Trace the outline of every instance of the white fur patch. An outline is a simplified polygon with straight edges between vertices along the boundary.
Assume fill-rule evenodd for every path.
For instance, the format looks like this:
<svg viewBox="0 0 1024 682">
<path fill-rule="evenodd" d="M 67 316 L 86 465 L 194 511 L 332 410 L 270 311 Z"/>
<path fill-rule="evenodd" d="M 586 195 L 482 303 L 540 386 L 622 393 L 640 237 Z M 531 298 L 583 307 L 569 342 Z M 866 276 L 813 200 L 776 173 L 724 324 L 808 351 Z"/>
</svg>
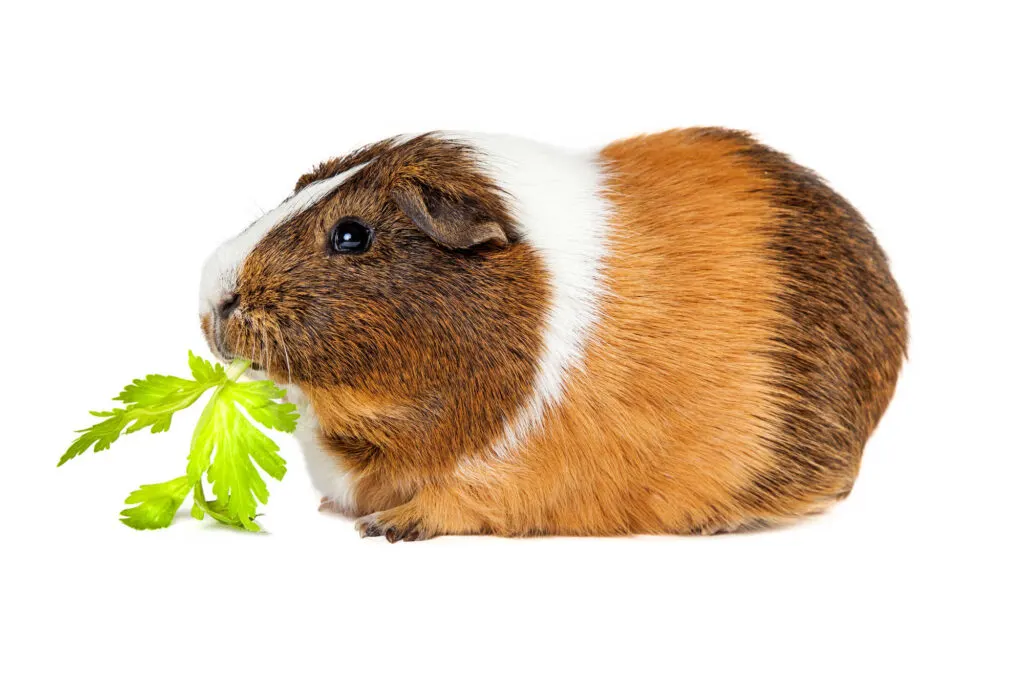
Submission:
<svg viewBox="0 0 1024 682">
<path fill-rule="evenodd" d="M 605 292 L 601 269 L 607 252 L 608 222 L 612 209 L 602 194 L 604 186 L 603 170 L 596 153 L 579 153 L 509 136 L 468 133 L 443 133 L 444 137 L 469 144 L 478 151 L 481 167 L 508 195 L 510 207 L 524 238 L 539 254 L 551 280 L 552 299 L 543 334 L 543 346 L 531 397 L 512 421 L 506 424 L 504 436 L 493 446 L 494 453 L 501 459 L 509 458 L 519 444 L 541 424 L 545 410 L 557 404 L 563 396 L 568 373 L 582 365 L 586 345 L 599 316 L 599 303 Z"/>
<path fill-rule="evenodd" d="M 323 450 L 318 440 L 319 424 L 307 397 L 300 389 L 294 386 L 287 386 L 287 400 L 295 404 L 299 413 L 299 420 L 294 434 L 300 445 L 313 486 L 322 495 L 328 498 L 343 513 L 354 515 L 355 511 L 354 485 L 355 481 L 351 473 L 342 468 L 338 458 Z"/>
<path fill-rule="evenodd" d="M 237 284 L 237 276 L 246 258 L 263 237 L 280 224 L 312 208 L 315 204 L 340 186 L 354 174 L 366 166 L 367 162 L 331 177 L 308 185 L 259 218 L 239 235 L 221 245 L 207 260 L 203 269 L 200 287 L 200 315 L 210 312 L 222 301 L 233 293 Z"/>
</svg>

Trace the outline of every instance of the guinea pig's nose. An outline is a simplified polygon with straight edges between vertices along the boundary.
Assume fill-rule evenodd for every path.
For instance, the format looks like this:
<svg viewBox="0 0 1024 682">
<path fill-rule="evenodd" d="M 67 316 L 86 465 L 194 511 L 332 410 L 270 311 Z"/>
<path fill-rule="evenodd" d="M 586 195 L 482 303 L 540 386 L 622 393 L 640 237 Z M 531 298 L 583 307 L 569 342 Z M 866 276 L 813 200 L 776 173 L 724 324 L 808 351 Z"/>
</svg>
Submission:
<svg viewBox="0 0 1024 682">
<path fill-rule="evenodd" d="M 216 307 L 217 313 L 222 320 L 227 319 L 235 309 L 236 310 L 240 302 L 240 296 L 236 293 L 232 293 L 223 299 Z"/>
</svg>

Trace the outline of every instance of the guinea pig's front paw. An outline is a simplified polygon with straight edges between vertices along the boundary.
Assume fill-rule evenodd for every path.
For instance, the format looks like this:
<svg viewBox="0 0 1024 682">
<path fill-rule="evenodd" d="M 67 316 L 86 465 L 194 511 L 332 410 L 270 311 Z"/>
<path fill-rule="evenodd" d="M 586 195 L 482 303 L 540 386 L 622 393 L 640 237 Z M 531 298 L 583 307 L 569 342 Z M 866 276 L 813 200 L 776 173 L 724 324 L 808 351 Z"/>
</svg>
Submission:
<svg viewBox="0 0 1024 682">
<path fill-rule="evenodd" d="M 355 526 L 361 537 L 371 537 L 384 536 L 389 542 L 425 540 L 433 536 L 419 519 L 406 514 L 401 506 L 393 509 L 370 514 L 357 519 Z"/>
</svg>

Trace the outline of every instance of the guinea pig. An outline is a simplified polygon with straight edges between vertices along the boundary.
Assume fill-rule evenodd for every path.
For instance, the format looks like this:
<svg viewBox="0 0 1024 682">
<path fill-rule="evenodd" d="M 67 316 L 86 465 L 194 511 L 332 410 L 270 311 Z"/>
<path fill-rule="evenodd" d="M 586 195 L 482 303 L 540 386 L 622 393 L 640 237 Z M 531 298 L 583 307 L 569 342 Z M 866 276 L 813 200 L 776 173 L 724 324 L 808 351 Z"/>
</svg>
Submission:
<svg viewBox="0 0 1024 682">
<path fill-rule="evenodd" d="M 200 326 L 219 358 L 249 357 L 254 371 L 285 386 L 300 412 L 298 437 L 323 507 L 354 517 L 361 535 L 413 541 L 448 534 L 538 535 L 708 534 L 780 524 L 819 511 L 851 493 L 864 447 L 892 397 L 907 344 L 906 308 L 883 253 L 860 214 L 812 172 L 740 131 L 695 127 L 620 140 L 597 151 L 574 152 L 508 136 L 439 132 L 387 139 L 326 162 L 299 178 L 292 196 L 214 252 L 203 269 Z"/>
</svg>

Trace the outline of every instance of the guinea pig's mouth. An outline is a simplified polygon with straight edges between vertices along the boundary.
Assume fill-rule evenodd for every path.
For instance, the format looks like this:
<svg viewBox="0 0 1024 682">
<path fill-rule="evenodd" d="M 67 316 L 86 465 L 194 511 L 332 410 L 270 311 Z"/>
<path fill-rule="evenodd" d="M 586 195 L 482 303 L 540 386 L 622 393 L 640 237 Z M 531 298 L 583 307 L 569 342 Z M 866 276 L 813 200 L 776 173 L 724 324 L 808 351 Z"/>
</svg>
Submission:
<svg viewBox="0 0 1024 682">
<path fill-rule="evenodd" d="M 249 360 L 249 364 L 248 371 L 263 371 L 263 366 L 258 362 L 253 360 Z M 242 356 L 234 355 L 227 355 L 222 358 L 226 364 L 231 363 L 233 360 L 241 358 L 243 359 L 247 359 Z"/>
<path fill-rule="evenodd" d="M 248 371 L 263 371 L 263 365 L 259 362 L 241 355 L 232 353 L 226 350 L 222 345 L 218 344 L 216 349 L 216 354 L 220 356 L 222 361 L 227 365 L 236 359 L 244 359 L 249 361 Z"/>
<path fill-rule="evenodd" d="M 207 339 L 208 344 L 218 359 L 226 365 L 239 357 L 250 361 L 249 371 L 262 372 L 264 368 L 262 363 L 229 350 L 225 342 L 223 325 L 214 316 L 203 316 L 201 322 L 202 330 Z"/>
<path fill-rule="evenodd" d="M 249 366 L 246 371 L 249 372 L 263 372 L 264 368 L 260 362 L 247 358 L 243 356 L 225 352 L 221 349 L 217 349 L 215 353 L 225 365 L 229 364 L 236 359 L 244 359 L 249 361 Z"/>
</svg>

